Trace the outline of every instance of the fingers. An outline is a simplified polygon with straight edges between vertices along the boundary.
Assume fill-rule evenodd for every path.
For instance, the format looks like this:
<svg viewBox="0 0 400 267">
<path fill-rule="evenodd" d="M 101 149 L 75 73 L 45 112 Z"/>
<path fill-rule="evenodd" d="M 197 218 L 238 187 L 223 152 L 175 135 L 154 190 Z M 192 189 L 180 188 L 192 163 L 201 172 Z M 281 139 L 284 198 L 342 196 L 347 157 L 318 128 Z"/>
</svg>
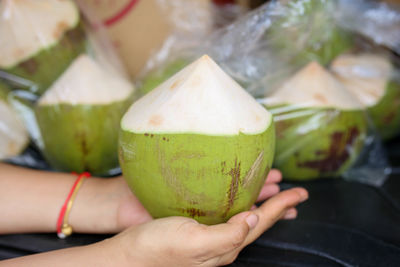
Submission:
<svg viewBox="0 0 400 267">
<path fill-rule="evenodd" d="M 256 202 L 260 202 L 265 200 L 279 193 L 280 189 L 278 185 L 276 184 L 266 183 L 261 190 L 259 195 L 256 201 Z"/>
<path fill-rule="evenodd" d="M 282 181 L 282 175 L 280 171 L 276 169 L 272 169 L 269 173 L 265 182 L 256 201 L 256 202 L 260 202 L 265 200 L 277 194 L 280 190 L 279 186 L 276 184 Z"/>
<path fill-rule="evenodd" d="M 287 210 L 283 216 L 282 219 L 287 220 L 291 220 L 296 218 L 298 213 L 296 208 L 291 208 Z"/>
<path fill-rule="evenodd" d="M 251 212 L 242 212 L 232 217 L 227 223 L 209 226 L 206 226 L 199 236 L 204 242 L 201 241 L 198 243 L 206 245 L 201 249 L 208 248 L 205 251 L 208 257 L 216 257 L 224 254 L 234 250 L 240 247 L 246 239 L 248 235 L 250 230 L 254 228 L 258 223 L 259 219 L 257 215 Z"/>
<path fill-rule="evenodd" d="M 308 193 L 305 189 L 301 188 L 295 188 L 286 190 L 276 195 L 268 200 L 262 205 L 259 208 L 252 211 L 251 212 L 259 216 L 259 222 L 256 227 L 251 230 L 242 246 L 244 246 L 252 242 L 257 238 L 277 221 L 283 217 L 286 212 L 298 204 L 304 201 L 308 198 Z M 293 211 L 290 211 L 288 217 L 293 216 Z"/>
<path fill-rule="evenodd" d="M 268 174 L 266 181 L 266 183 L 278 183 L 282 181 L 282 175 L 280 171 L 276 169 L 271 169 L 269 173 Z"/>
</svg>

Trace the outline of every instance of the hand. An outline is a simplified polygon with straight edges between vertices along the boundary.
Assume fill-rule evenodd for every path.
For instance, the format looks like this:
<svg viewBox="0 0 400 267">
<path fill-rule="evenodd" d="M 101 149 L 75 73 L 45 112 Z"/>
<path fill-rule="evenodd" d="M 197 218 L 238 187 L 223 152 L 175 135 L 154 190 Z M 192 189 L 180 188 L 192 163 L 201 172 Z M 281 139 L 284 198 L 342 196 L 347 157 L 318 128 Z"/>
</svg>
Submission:
<svg viewBox="0 0 400 267">
<path fill-rule="evenodd" d="M 147 222 L 153 219 L 142 205 L 138 199 L 133 195 L 124 179 L 121 175 L 120 177 L 108 179 L 92 178 L 86 181 L 78 195 L 75 203 L 76 207 L 74 207 L 71 213 L 71 225 L 75 226 L 74 230 L 78 232 L 93 233 L 115 233 L 120 232 L 130 226 Z M 282 178 L 281 172 L 273 168 L 269 174 L 257 200 L 259 202 L 266 200 L 279 192 L 279 188 L 278 184 Z M 287 219 L 296 217 L 297 213 L 295 209 L 291 209 L 285 217 Z"/>
<path fill-rule="evenodd" d="M 71 213 L 71 224 L 76 232 L 97 233 L 117 233 L 131 226 L 147 222 L 153 219 L 135 196 L 131 192 L 127 184 L 124 180 L 122 176 L 119 177 L 108 179 L 92 178 L 87 180 L 79 193 L 75 202 L 76 207 L 74 207 Z M 279 187 L 277 183 L 281 182 L 282 176 L 279 170 L 273 169 L 269 174 L 257 200 L 259 202 L 266 200 L 279 192 Z"/>
<path fill-rule="evenodd" d="M 234 261 L 240 251 L 273 225 L 278 220 L 284 217 L 287 212 L 308 198 L 308 192 L 301 188 L 295 188 L 279 193 L 272 197 L 259 207 L 253 210 L 240 213 L 232 217 L 227 223 L 210 226 L 203 225 L 190 218 L 178 217 L 171 217 L 159 219 L 132 227 L 120 234 L 108 240 L 99 243 L 98 245 L 114 259 L 124 259 L 126 262 L 118 262 L 117 266 L 128 266 L 134 263 L 140 266 L 213 266 L 229 264 Z"/>
</svg>

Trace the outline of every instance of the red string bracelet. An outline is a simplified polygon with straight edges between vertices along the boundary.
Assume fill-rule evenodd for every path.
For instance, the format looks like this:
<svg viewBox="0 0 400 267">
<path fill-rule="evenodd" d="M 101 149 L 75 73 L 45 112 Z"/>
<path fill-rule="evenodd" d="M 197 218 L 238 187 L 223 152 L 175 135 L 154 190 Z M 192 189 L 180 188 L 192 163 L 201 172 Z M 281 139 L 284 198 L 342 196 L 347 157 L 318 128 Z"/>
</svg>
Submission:
<svg viewBox="0 0 400 267">
<path fill-rule="evenodd" d="M 126 15 L 127 15 L 132 8 L 140 1 L 138 0 L 130 0 L 120 11 L 111 17 L 106 19 L 103 21 L 104 25 L 109 26 L 110 26 L 120 20 Z"/>
<path fill-rule="evenodd" d="M 80 174 L 72 173 L 78 176 L 71 189 L 60 211 L 58 219 L 56 228 L 57 230 L 57 234 L 59 238 L 63 239 L 72 234 L 72 228 L 68 223 L 68 219 L 70 211 L 72 207 L 73 202 L 80 187 L 83 182 L 83 178 L 88 178 L 92 175 L 91 174 L 87 172 L 85 172 Z"/>
</svg>

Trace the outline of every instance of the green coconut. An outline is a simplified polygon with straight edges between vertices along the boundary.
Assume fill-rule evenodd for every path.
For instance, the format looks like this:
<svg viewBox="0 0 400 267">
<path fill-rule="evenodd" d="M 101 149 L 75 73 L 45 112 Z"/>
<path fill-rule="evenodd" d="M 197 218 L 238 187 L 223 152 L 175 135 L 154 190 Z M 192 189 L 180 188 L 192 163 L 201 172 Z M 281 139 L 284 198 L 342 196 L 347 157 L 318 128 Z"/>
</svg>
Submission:
<svg viewBox="0 0 400 267">
<path fill-rule="evenodd" d="M 56 169 L 64 171 L 72 171 L 79 172 L 88 171 L 92 173 L 101 175 L 118 166 L 118 136 L 120 119 L 133 100 L 133 88 L 131 84 L 122 78 L 101 68 L 96 62 L 86 55 L 81 55 L 74 61 L 66 71 L 46 92 L 39 100 L 35 108 L 35 112 L 42 139 L 41 147 L 48 162 Z"/>
<path fill-rule="evenodd" d="M 142 95 L 146 94 L 155 88 L 182 69 L 190 63 L 188 60 L 184 59 L 176 59 L 175 61 L 169 62 L 163 66 L 148 73 L 143 79 L 139 88 L 140 92 Z"/>
<path fill-rule="evenodd" d="M 0 160 L 10 158 L 18 155 L 25 149 L 29 142 L 29 138 L 28 133 L 23 123 L 22 119 L 13 107 L 8 100 L 8 95 L 10 92 L 6 85 L 0 82 Z"/>
<path fill-rule="evenodd" d="M 156 218 L 168 216 L 184 216 L 191 217 L 202 223 L 213 224 L 227 221 L 234 214 L 248 209 L 254 204 L 272 164 L 275 144 L 275 136 L 272 116 L 230 77 L 208 56 L 203 56 L 179 72 L 133 104 L 121 120 L 120 151 L 120 162 L 124 176 L 129 186 L 147 210 Z"/>
<path fill-rule="evenodd" d="M 85 36 L 82 25 L 80 22 L 79 10 L 73 1 L 67 0 L 58 1 L 50 0 L 33 1 L 13 0 L 7 1 L 0 1 L 0 47 L 3 51 L 0 55 L 0 70 L 24 79 L 31 81 L 35 85 L 29 88 L 23 88 L 40 95 L 62 74 L 69 65 L 85 48 Z"/>
<path fill-rule="evenodd" d="M 284 17 L 272 23 L 271 27 L 266 36 L 278 53 L 285 57 L 292 57 L 292 62 L 302 65 L 306 64 L 312 61 L 316 61 L 323 65 L 326 65 L 337 56 L 353 46 L 353 40 L 350 34 L 342 29 L 336 24 L 334 16 L 336 4 L 337 0 L 332 0 L 328 1 L 324 0 L 297 0 L 293 1 L 281 0 L 287 9 Z"/>
<path fill-rule="evenodd" d="M 363 148 L 367 132 L 367 120 L 361 106 L 339 81 L 335 79 L 332 75 L 316 62 L 312 62 L 299 71 L 279 88 L 262 101 L 274 116 L 277 133 L 277 141 L 274 165 L 281 170 L 285 179 L 300 180 L 314 179 L 321 177 L 334 177 L 340 175 L 352 166 Z"/>
<path fill-rule="evenodd" d="M 400 134 L 400 86 L 399 82 L 392 79 L 394 69 L 388 57 L 376 54 L 365 54 L 353 55 L 347 54 L 340 56 L 334 60 L 331 66 L 332 71 L 336 74 L 339 79 L 359 100 L 363 106 L 369 113 L 378 132 L 384 140 L 392 138 Z"/>
</svg>

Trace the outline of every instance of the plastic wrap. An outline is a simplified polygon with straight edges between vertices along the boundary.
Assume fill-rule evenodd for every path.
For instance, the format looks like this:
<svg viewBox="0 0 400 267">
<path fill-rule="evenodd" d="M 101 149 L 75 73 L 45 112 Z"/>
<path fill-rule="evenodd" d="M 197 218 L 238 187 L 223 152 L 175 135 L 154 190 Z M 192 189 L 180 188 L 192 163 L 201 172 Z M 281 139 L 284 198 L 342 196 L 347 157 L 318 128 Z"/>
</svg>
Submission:
<svg viewBox="0 0 400 267">
<path fill-rule="evenodd" d="M 97 23 L 92 27 L 93 21 L 84 16 L 74 2 L 69 0 L 61 1 L 44 0 L 40 1 L 22 1 L 6 0 L 0 2 L 0 30 L 1 34 L 0 47 L 3 51 L 0 55 L 0 80 L 9 88 L 6 94 L 7 103 L 15 111 L 33 142 L 23 155 L 17 156 L 28 144 L 19 140 L 20 147 L 7 157 L 9 162 L 46 169 L 47 164 L 37 159 L 37 151 L 41 152 L 51 168 L 56 170 L 81 172 L 88 171 L 97 175 L 108 175 L 119 171 L 118 164 L 117 145 L 120 119 L 129 105 L 133 102 L 135 91 L 133 85 L 130 83 Z M 16 130 L 14 126 L 6 126 L 7 136 L 21 139 L 18 135 L 22 130 Z M 0 124 L 8 123 L 12 116 L 5 115 Z M 13 143 L 7 141 L 10 147 Z M 2 143 L 0 149 L 4 151 Z"/>
<path fill-rule="evenodd" d="M 376 185 L 382 184 L 390 170 L 381 143 L 381 137 L 388 138 L 381 128 L 387 128 L 387 122 L 379 126 L 382 117 L 391 117 L 395 128 L 388 137 L 396 135 L 399 111 L 398 104 L 398 65 L 392 62 L 395 55 L 390 55 L 388 61 L 389 68 L 379 75 L 381 81 L 372 83 L 368 79 L 365 84 L 385 84 L 384 89 L 376 89 L 383 93 L 384 104 L 377 99 L 378 108 L 367 106 L 356 92 L 344 80 L 332 63 L 342 55 L 351 54 L 376 53 L 378 45 L 383 50 L 399 52 L 399 37 L 398 19 L 400 13 L 385 4 L 372 3 L 367 1 L 348 1 L 298 0 L 296 1 L 271 1 L 243 17 L 234 23 L 214 32 L 194 46 L 172 50 L 156 68 L 149 69 L 139 85 L 147 92 L 198 56 L 205 53 L 213 57 L 236 81 L 242 85 L 274 114 L 277 128 L 277 142 L 275 166 L 281 169 L 286 179 L 304 180 L 322 177 L 342 176 L 348 179 Z M 380 111 L 383 106 L 394 107 L 390 110 Z M 301 78 L 303 72 L 310 73 Z"/>
</svg>

